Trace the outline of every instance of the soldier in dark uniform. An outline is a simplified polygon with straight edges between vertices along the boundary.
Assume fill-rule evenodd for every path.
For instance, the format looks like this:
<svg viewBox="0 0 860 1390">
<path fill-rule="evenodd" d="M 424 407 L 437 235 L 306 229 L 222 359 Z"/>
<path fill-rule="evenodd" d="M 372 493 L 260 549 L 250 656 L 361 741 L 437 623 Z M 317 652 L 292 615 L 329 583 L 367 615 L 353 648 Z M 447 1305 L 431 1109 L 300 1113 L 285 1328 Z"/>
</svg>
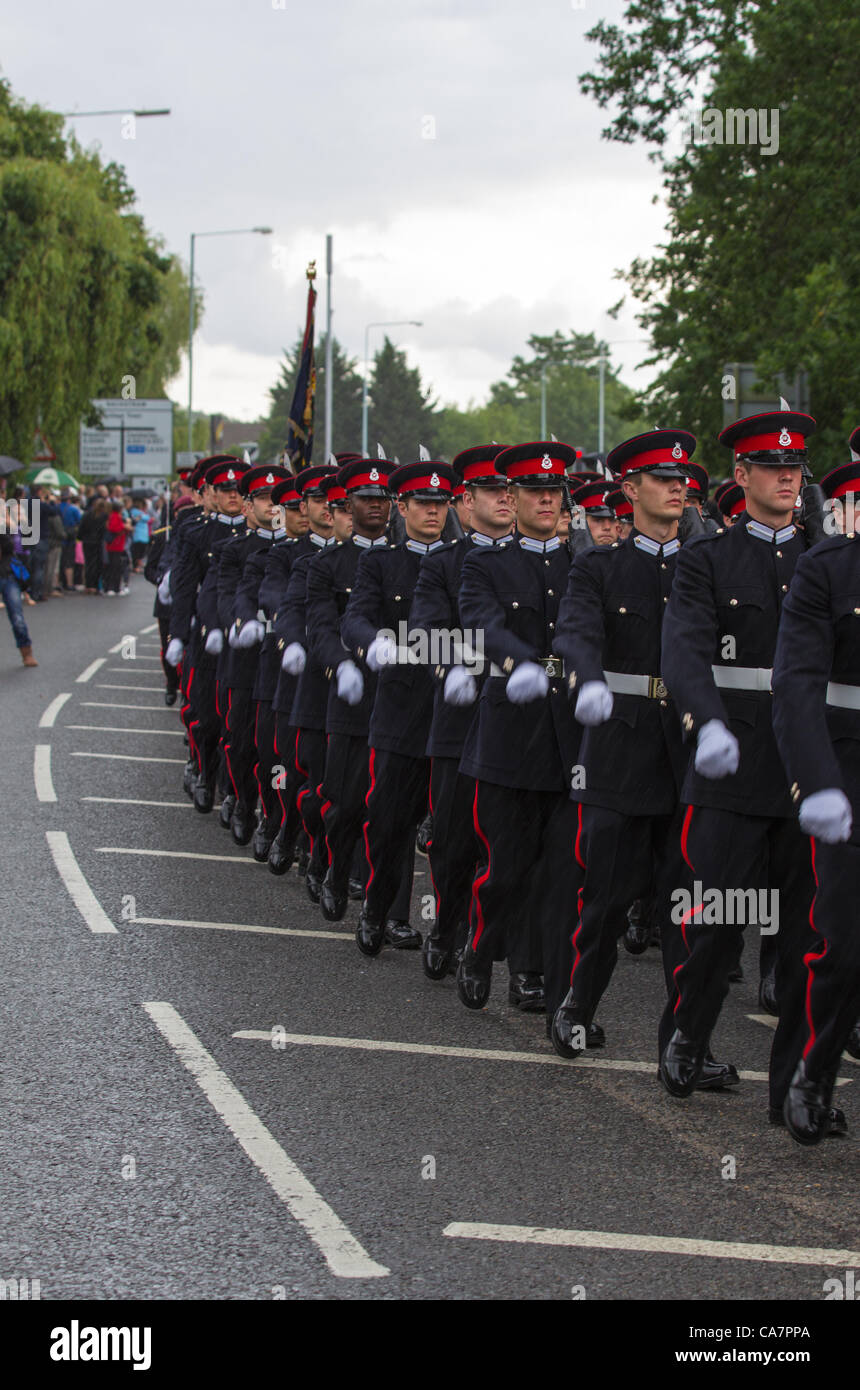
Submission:
<svg viewBox="0 0 860 1390">
<path fill-rule="evenodd" d="M 161 644 L 161 660 L 166 682 L 165 704 L 171 706 L 175 704 L 180 685 L 180 674 L 174 666 L 166 660 L 166 649 L 169 641 L 171 597 L 169 583 L 170 572 L 181 547 L 181 529 L 192 521 L 202 518 L 211 508 L 211 502 L 205 506 L 197 488 L 196 469 L 180 469 L 179 478 L 185 485 L 184 493 L 171 508 L 168 503 L 162 511 L 160 524 L 151 534 L 144 574 L 146 579 L 156 586 L 153 614 L 158 621 Z"/>
<path fill-rule="evenodd" d="M 614 513 L 606 498 L 608 487 L 606 478 L 578 484 L 570 494 L 574 506 L 581 508 L 593 543 L 598 546 L 610 545 L 617 539 Z"/>
<path fill-rule="evenodd" d="M 410 629 L 427 634 L 451 634 L 450 656 L 432 666 L 436 688 L 427 752 L 431 759 L 430 800 L 433 828 L 427 849 L 436 901 L 436 920 L 422 947 L 423 968 L 429 979 L 440 980 L 451 971 L 456 947 L 464 945 L 471 886 L 481 851 L 472 822 L 475 782 L 460 771 L 460 761 L 467 734 L 475 716 L 475 702 L 487 668 L 481 656 L 482 636 L 465 633 L 459 610 L 459 592 L 465 558 L 476 548 L 501 546 L 511 541 L 515 507 L 506 476 L 496 470 L 494 461 L 505 446 L 489 445 L 467 449 L 456 456 L 451 466 L 468 494 L 469 535 L 465 541 L 453 541 L 423 560 L 410 613 Z M 526 971 L 518 971 L 510 987 L 518 1003 L 544 998 L 542 982 L 526 979 Z"/>
<path fill-rule="evenodd" d="M 219 660 L 219 705 L 223 721 L 222 735 L 225 758 L 235 801 L 229 827 L 235 843 L 245 846 L 250 840 L 255 829 L 253 817 L 256 800 L 253 692 L 260 648 L 240 645 L 241 626 L 235 615 L 236 596 L 246 566 L 253 556 L 267 551 L 287 534 L 284 529 L 273 529 L 273 488 L 288 476 L 284 469 L 263 465 L 251 469 L 241 477 L 239 488 L 245 502 L 246 532 L 236 537 L 223 548 L 219 557 L 217 585 L 218 624 L 229 638 Z"/>
<path fill-rule="evenodd" d="M 282 512 L 286 535 L 269 549 L 256 552 L 247 561 L 237 591 L 234 612 L 239 631 L 238 644 L 245 649 L 261 644 L 253 693 L 256 761 L 253 767 L 263 814 L 252 839 L 254 857 L 260 862 L 267 862 L 275 838 L 285 819 L 282 813 L 283 801 L 289 802 L 289 794 L 279 801 L 281 776 L 275 736 L 276 718 L 272 704 L 281 667 L 281 656 L 273 630 L 273 617 L 285 596 L 292 564 L 303 554 L 325 546 L 332 538 L 333 522 L 321 483 L 337 470 L 329 466 L 306 468 L 297 478 L 292 476 L 276 485 L 272 492 L 272 501 Z M 281 868 L 275 851 L 275 871 Z"/>
<path fill-rule="evenodd" d="M 464 628 L 483 633 L 484 656 L 491 664 L 462 754 L 461 773 L 476 780 L 472 821 L 486 864 L 473 883 L 468 942 L 457 971 L 457 992 L 466 1008 L 483 1009 L 490 994 L 493 962 L 506 956 L 534 923 L 540 936 L 547 1008 L 553 998 L 565 936 L 569 936 L 577 878 L 573 854 L 576 817 L 568 795 L 579 735 L 566 698 L 562 664 L 555 644 L 557 616 L 570 565 L 569 552 L 556 533 L 566 466 L 576 461 L 576 451 L 563 443 L 542 441 L 508 448 L 495 458 L 495 467 L 516 491 L 516 528 L 509 546 L 473 546 L 463 565 L 458 611 Z M 531 889 L 524 904 L 524 885 Z"/>
<path fill-rule="evenodd" d="M 673 700 L 663 680 L 666 646 L 662 623 L 680 548 L 676 530 L 685 505 L 688 458 L 696 439 L 685 430 L 655 430 L 620 444 L 606 459 L 634 507 L 633 534 L 620 544 L 590 550 L 575 560 L 559 620 L 558 646 L 569 667 L 568 684 L 578 720 L 587 727 L 580 752 L 582 777 L 572 785 L 571 798 L 579 803 L 575 853 L 585 872 L 578 922 L 572 939 L 573 959 L 569 992 L 555 1015 L 551 1039 L 560 1055 L 574 1057 L 590 1045 L 602 1045 L 603 1035 L 593 1018 L 617 962 L 617 942 L 626 930 L 629 904 L 655 894 L 661 922 L 678 878 L 679 793 L 687 761 Z M 715 1063 L 709 1065 L 708 1085 L 734 1084 L 738 1078 L 734 1070 Z M 667 983 L 674 965 L 674 936 L 664 927 L 661 937 Z"/>
<path fill-rule="evenodd" d="M 805 535 L 793 524 L 793 511 L 801 484 L 806 438 L 816 427 L 810 416 L 784 410 L 739 420 L 722 432 L 719 440 L 734 451 L 735 478 L 746 494 L 745 513 L 733 528 L 690 541 L 680 555 L 664 628 L 664 675 L 676 701 L 686 737 L 695 746 L 681 797 L 686 806 L 680 847 L 697 891 L 683 922 L 684 955 L 674 973 L 676 990 L 661 1023 L 661 1080 L 672 1095 L 687 1096 L 697 1084 L 709 1041 L 742 948 L 744 919 L 752 915 L 746 890 L 770 890 L 778 895 L 777 968 L 776 976 L 779 1016 L 770 1063 L 770 1119 L 782 1124 L 783 1104 L 800 1051 L 805 977 L 801 959 L 813 940 L 807 916 L 814 886 L 808 844 L 801 833 L 772 730 L 771 676 L 779 619 L 797 561 L 806 548 Z"/>
<path fill-rule="evenodd" d="M 386 942 L 400 949 L 415 949 L 421 946 L 421 934 L 404 919 L 389 918 L 408 857 L 411 865 L 417 828 L 427 810 L 430 766 L 425 753 L 433 706 L 433 685 L 427 665 L 410 657 L 408 617 L 422 559 L 440 546 L 455 478 L 449 464 L 425 460 L 398 467 L 388 478 L 389 489 L 397 494 L 399 512 L 405 528 L 405 541 L 385 549 L 366 551 L 359 561 L 354 587 L 340 627 L 343 641 L 355 660 L 379 676 L 369 727 L 369 780 L 364 831 L 368 868 L 366 895 L 356 931 L 356 942 L 363 955 L 376 956 Z"/>
<path fill-rule="evenodd" d="M 631 534 L 634 520 L 632 504 L 620 487 L 610 486 L 605 496 L 607 504 L 612 508 L 616 524 L 616 540 L 623 541 Z"/>
<path fill-rule="evenodd" d="M 165 658 L 175 666 L 182 662 L 185 697 L 182 712 L 196 771 L 191 777 L 186 768 L 186 789 L 192 795 L 196 809 L 204 814 L 212 809 L 218 766 L 218 752 L 221 726 L 217 705 L 217 661 L 224 642 L 217 618 L 217 557 L 221 549 L 237 532 L 246 530 L 238 482 L 249 466 L 228 455 L 205 461 L 205 501 L 212 500 L 212 509 L 207 518 L 188 525 L 181 534 L 182 543 L 169 576 L 170 596 L 170 637 Z"/>
<path fill-rule="evenodd" d="M 746 510 L 746 495 L 743 488 L 733 482 L 726 482 L 717 488 L 714 495 L 714 499 L 722 515 L 725 528 L 729 530 Z"/>
<path fill-rule="evenodd" d="M 390 508 L 387 482 L 395 467 L 388 461 L 357 458 L 348 461 L 337 473 L 337 486 L 342 488 L 352 521 L 352 534 L 307 571 L 307 643 L 314 660 L 324 668 L 328 686 L 325 720 L 327 743 L 321 793 L 325 809 L 324 824 L 329 863 L 321 891 L 321 912 L 328 921 L 342 920 L 348 906 L 351 868 L 366 812 L 365 800 L 368 788 L 368 732 L 378 678 L 368 671 L 365 678 L 350 658 L 340 634 L 343 618 L 354 589 L 361 556 L 373 549 L 387 548 L 385 534 Z"/>
</svg>

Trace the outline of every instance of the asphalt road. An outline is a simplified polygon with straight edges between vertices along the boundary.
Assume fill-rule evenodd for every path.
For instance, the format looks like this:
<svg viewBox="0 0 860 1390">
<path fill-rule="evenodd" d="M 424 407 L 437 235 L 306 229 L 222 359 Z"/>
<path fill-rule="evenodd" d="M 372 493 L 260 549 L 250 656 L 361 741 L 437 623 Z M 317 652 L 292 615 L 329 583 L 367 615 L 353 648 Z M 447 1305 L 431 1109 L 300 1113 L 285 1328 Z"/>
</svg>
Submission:
<svg viewBox="0 0 860 1390">
<path fill-rule="evenodd" d="M 136 578 L 129 598 L 111 601 L 69 597 L 28 610 L 39 670 L 22 669 L 0 613 L 0 718 L 3 730 L 2 934 L 3 1023 L 0 1278 L 39 1280 L 41 1299 L 667 1299 L 822 1300 L 824 1281 L 860 1265 L 857 1190 L 860 1068 L 846 1061 L 838 1099 L 848 1113 L 851 1135 L 806 1152 L 767 1124 L 765 1079 L 771 1030 L 756 1018 L 754 948 L 746 952 L 747 979 L 732 990 L 713 1050 L 751 1074 L 736 1092 L 670 1100 L 656 1082 L 655 1034 L 663 984 L 657 951 L 622 960 L 600 1013 L 608 1046 L 582 1063 L 557 1060 L 545 1039 L 543 1019 L 509 1009 L 501 977 L 485 1012 L 469 1013 L 458 1003 L 453 984 L 426 981 L 416 953 L 361 957 L 352 940 L 356 903 L 341 926 L 326 925 L 294 873 L 276 880 L 180 791 L 185 750 L 177 711 L 164 708 L 150 585 Z M 421 896 L 430 892 L 426 860 L 418 859 L 413 923 L 421 925 Z M 137 655 L 124 657 L 117 644 L 134 634 Z"/>
</svg>

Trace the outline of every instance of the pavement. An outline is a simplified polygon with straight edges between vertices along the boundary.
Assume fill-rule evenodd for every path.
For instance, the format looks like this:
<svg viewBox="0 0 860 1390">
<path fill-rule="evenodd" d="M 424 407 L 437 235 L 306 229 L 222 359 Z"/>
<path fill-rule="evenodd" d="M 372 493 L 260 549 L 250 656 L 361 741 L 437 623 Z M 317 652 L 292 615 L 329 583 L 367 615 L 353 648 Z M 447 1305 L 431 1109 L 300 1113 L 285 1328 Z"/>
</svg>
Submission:
<svg viewBox="0 0 860 1390">
<path fill-rule="evenodd" d="M 850 1136 L 806 1151 L 767 1123 L 766 1071 L 772 1031 L 756 1003 L 757 941 L 745 949 L 746 980 L 733 987 L 712 1047 L 743 1070 L 738 1090 L 673 1101 L 656 1081 L 656 1028 L 663 988 L 659 952 L 622 958 L 598 1016 L 608 1035 L 605 1050 L 573 1063 L 556 1058 L 544 1036 L 544 1019 L 509 1008 L 503 969 L 484 1012 L 461 1007 L 451 978 L 437 985 L 424 978 L 417 952 L 361 957 L 352 941 L 358 903 L 341 924 L 326 924 L 293 871 L 276 879 L 220 828 L 216 816 L 199 816 L 180 787 L 185 751 L 177 708 L 165 708 L 151 586 L 133 576 L 131 596 L 109 600 L 69 596 L 26 610 L 39 669 L 22 669 L 0 613 L 0 705 L 5 823 L 0 850 L 4 886 L 0 959 L 3 993 L 0 1280 L 37 1280 L 42 1299 L 823 1300 L 825 1281 L 860 1268 L 858 1065 L 846 1060 L 837 1097 L 849 1118 Z M 433 899 L 426 859 L 418 858 L 412 922 L 425 930 Z"/>
</svg>

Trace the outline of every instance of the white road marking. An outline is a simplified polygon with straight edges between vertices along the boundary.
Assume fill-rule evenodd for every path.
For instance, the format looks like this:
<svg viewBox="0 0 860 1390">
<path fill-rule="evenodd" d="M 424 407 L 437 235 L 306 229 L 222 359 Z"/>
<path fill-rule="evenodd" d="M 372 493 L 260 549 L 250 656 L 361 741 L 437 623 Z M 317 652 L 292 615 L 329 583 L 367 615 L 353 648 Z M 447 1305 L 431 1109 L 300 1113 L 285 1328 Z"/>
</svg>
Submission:
<svg viewBox="0 0 860 1390">
<path fill-rule="evenodd" d="M 139 630 L 139 636 L 145 636 L 158 630 L 158 623 L 155 622 Z"/>
<path fill-rule="evenodd" d="M 101 683 L 97 683 L 96 688 L 103 689 L 134 691 L 163 694 L 164 687 L 142 687 L 123 684 Z"/>
<path fill-rule="evenodd" d="M 124 804 L 161 807 L 177 807 L 187 809 L 192 809 L 192 803 L 188 800 L 181 802 L 173 802 L 124 798 L 117 798 L 97 796 L 81 796 L 81 801 L 117 804 Z"/>
<path fill-rule="evenodd" d="M 71 698 L 71 693 L 64 693 L 55 697 L 45 709 L 39 721 L 39 727 L 44 728 L 49 728 L 54 726 L 57 715 L 66 702 Z"/>
<path fill-rule="evenodd" d="M 76 678 L 76 683 L 87 683 L 95 673 L 105 664 L 106 658 L 102 657 L 95 660 Z"/>
<path fill-rule="evenodd" d="M 41 802 L 56 802 L 57 798 L 52 780 L 50 760 L 51 756 L 51 744 L 36 744 L 34 752 L 34 777 L 37 799 Z"/>
<path fill-rule="evenodd" d="M 101 752 L 93 752 L 75 751 L 70 755 L 76 757 L 109 759 L 125 761 L 164 763 L 171 763 L 184 765 L 185 760 L 162 757 L 132 755 L 121 753 L 116 754 Z"/>
<path fill-rule="evenodd" d="M 78 910 L 91 931 L 100 934 L 117 934 L 117 929 L 106 915 L 82 873 L 78 865 L 65 832 L 49 832 L 46 836 L 57 870 Z"/>
<path fill-rule="evenodd" d="M 390 1270 L 372 1259 L 283 1149 L 175 1009 L 166 1002 L 146 1002 L 143 1007 L 184 1066 L 189 1070 L 213 1108 L 275 1192 L 323 1255 L 330 1271 L 339 1278 L 376 1278 L 390 1275 Z"/>
<path fill-rule="evenodd" d="M 748 1014 L 748 1019 L 758 1022 L 774 1030 L 775 1030 L 778 1022 L 776 1018 L 768 1014 L 764 1015 Z M 853 1058 L 847 1051 L 842 1053 L 842 1060 L 846 1061 L 855 1066 L 860 1066 L 860 1060 Z M 846 1078 L 837 1078 L 836 1085 L 841 1085 L 846 1084 Z"/>
<path fill-rule="evenodd" d="M 156 711 L 163 711 L 171 714 L 175 718 L 177 712 L 169 707 L 158 705 L 144 706 L 113 702 L 90 702 L 82 701 L 80 706 L 87 707 L 126 710 L 143 711 L 149 712 Z"/>
<path fill-rule="evenodd" d="M 285 1041 L 290 1044 L 352 1049 L 367 1051 L 393 1052 L 484 1061 L 526 1063 L 563 1067 L 572 1072 L 583 1069 L 639 1073 L 657 1077 L 657 1063 L 588 1057 L 567 1060 L 550 1053 L 537 1053 L 398 1042 L 394 1041 L 297 1034 L 285 1036 Z M 233 1034 L 235 1038 L 271 1042 L 271 1032 L 263 1030 L 242 1030 Z M 765 1082 L 769 1079 L 766 1072 L 742 1071 L 738 1074 L 745 1080 Z"/>
<path fill-rule="evenodd" d="M 135 649 L 135 655 L 123 658 L 125 661 L 134 662 L 143 660 L 160 661 L 160 656 L 140 654 Z M 122 650 L 125 644 L 124 638 L 113 647 L 109 649 L 109 654 L 114 655 L 119 654 Z"/>
<path fill-rule="evenodd" d="M 147 849 L 136 847 L 97 847 L 95 852 L 102 853 L 113 853 L 133 856 L 166 857 L 223 862 L 239 863 L 256 866 L 257 862 L 252 857 L 226 854 L 221 855 L 195 852 L 160 850 L 162 849 Z"/>
<path fill-rule="evenodd" d="M 145 671 L 134 672 L 134 662 L 129 658 L 122 667 L 105 667 L 105 673 L 112 673 L 135 674 L 146 675 Z M 158 673 L 150 670 L 149 674 L 153 675 Z M 158 658 L 140 658 L 143 659 L 151 659 L 155 660 Z"/>
<path fill-rule="evenodd" d="M 860 1261 L 860 1252 L 837 1249 L 783 1246 L 594 1231 L 476 1223 L 454 1222 L 443 1229 L 443 1236 L 455 1238 L 568 1247 L 623 1250 L 771 1263 L 854 1266 Z"/>
<path fill-rule="evenodd" d="M 224 922 L 218 922 L 188 919 L 164 919 L 139 916 L 131 919 L 133 924 L 148 925 L 160 925 L 252 933 L 271 934 L 286 937 L 306 937 L 332 939 L 352 942 L 354 938 L 353 932 L 344 930 L 340 931 L 321 929 L 294 929 Z M 246 1036 L 237 1034 L 233 1036 Z"/>
<path fill-rule="evenodd" d="M 89 730 L 103 732 L 116 732 L 126 734 L 184 737 L 184 730 L 148 729 L 140 729 L 110 726 L 97 726 L 70 724 L 62 727 L 75 730 Z"/>
</svg>

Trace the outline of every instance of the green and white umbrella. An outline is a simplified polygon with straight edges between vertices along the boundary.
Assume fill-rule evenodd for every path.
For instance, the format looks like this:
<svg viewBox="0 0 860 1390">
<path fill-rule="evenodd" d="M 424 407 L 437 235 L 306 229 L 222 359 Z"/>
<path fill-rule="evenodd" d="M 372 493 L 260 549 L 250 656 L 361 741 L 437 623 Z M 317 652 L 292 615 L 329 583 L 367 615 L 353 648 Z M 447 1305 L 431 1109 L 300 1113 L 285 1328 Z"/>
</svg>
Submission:
<svg viewBox="0 0 860 1390">
<path fill-rule="evenodd" d="M 73 488 L 80 491 L 80 483 L 71 475 L 63 470 L 48 466 L 31 467 L 25 475 L 26 482 L 31 485 L 36 484 L 47 486 L 55 489 L 66 488 Z"/>
</svg>

